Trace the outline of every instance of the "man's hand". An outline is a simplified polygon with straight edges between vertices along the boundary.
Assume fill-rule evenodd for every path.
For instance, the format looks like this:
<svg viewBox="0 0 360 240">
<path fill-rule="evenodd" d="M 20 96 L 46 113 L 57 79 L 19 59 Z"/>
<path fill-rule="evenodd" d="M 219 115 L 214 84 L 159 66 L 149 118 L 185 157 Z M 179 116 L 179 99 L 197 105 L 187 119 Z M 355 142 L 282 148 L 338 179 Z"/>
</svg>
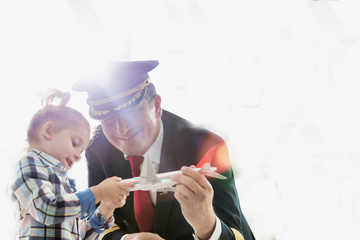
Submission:
<svg viewBox="0 0 360 240">
<path fill-rule="evenodd" d="M 138 233 L 130 234 L 126 235 L 125 240 L 165 240 L 158 235 L 158 234 L 147 232 L 140 232 L 142 233 Z"/>
<path fill-rule="evenodd" d="M 208 181 L 204 175 L 191 169 L 195 167 L 193 166 L 189 167 L 181 167 L 182 174 L 178 174 L 171 177 L 172 180 L 177 182 L 175 195 L 174 195 L 178 202 L 180 203 L 183 215 L 187 221 L 193 228 L 197 236 L 201 239 L 209 239 L 214 231 L 216 222 L 216 216 L 212 206 L 213 194 L 213 190 L 211 185 Z"/>
</svg>

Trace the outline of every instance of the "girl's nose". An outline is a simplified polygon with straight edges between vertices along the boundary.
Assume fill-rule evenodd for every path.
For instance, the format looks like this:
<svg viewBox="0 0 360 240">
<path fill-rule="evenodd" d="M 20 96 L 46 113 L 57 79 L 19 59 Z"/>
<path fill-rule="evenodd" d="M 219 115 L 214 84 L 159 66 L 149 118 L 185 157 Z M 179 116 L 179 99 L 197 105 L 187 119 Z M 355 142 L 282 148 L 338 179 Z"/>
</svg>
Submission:
<svg viewBox="0 0 360 240">
<path fill-rule="evenodd" d="M 81 153 L 75 153 L 74 158 L 75 161 L 79 161 L 81 158 Z"/>
</svg>

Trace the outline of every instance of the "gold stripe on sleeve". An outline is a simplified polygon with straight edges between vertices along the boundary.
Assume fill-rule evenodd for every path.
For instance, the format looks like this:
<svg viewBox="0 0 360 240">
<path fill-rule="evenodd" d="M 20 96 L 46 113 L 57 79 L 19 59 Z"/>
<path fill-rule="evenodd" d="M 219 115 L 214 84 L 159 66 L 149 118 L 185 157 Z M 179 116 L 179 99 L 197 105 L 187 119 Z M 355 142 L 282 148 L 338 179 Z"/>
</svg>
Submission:
<svg viewBox="0 0 360 240">
<path fill-rule="evenodd" d="M 110 233 L 120 229 L 120 227 L 116 224 L 114 222 L 114 226 L 111 228 L 110 228 L 105 231 L 104 232 L 101 236 L 100 240 L 102 240 L 104 236 Z"/>
<path fill-rule="evenodd" d="M 244 240 L 244 238 L 240 232 L 236 229 L 234 228 L 230 228 L 232 231 L 234 235 L 236 240 Z"/>
</svg>

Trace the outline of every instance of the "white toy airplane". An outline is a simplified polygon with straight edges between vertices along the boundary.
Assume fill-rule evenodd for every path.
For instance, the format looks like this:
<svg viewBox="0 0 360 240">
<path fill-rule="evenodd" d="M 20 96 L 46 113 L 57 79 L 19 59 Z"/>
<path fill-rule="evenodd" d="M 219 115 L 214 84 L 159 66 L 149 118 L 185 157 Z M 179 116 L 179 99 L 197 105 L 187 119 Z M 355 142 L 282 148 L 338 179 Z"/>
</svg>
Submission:
<svg viewBox="0 0 360 240">
<path fill-rule="evenodd" d="M 173 187 L 177 182 L 171 180 L 170 177 L 171 176 L 182 172 L 180 170 L 157 174 L 156 175 L 153 169 L 152 164 L 149 164 L 147 160 L 144 160 L 143 164 L 141 168 L 141 173 L 139 177 L 128 179 L 122 180 L 124 181 L 136 184 L 134 188 L 130 189 L 130 191 L 135 191 L 139 190 L 146 191 L 160 191 L 164 192 L 169 191 L 175 191 L 175 188 Z M 193 170 L 198 171 L 207 176 L 208 176 L 220 179 L 226 179 L 226 177 L 216 172 L 217 168 L 215 167 L 210 167 L 210 163 L 206 163 L 200 168 L 193 168 Z"/>
</svg>

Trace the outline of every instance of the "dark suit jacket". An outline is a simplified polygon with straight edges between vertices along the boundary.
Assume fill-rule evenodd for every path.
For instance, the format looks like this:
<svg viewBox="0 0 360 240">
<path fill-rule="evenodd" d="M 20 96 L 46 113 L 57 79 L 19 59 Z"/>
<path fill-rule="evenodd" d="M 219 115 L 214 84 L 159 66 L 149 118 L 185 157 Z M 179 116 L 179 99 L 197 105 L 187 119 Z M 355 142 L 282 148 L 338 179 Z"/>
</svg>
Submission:
<svg viewBox="0 0 360 240">
<path fill-rule="evenodd" d="M 246 240 L 251 239 L 255 239 L 241 210 L 233 175 L 226 146 L 222 138 L 204 129 L 200 128 L 181 118 L 169 112 L 163 110 L 162 118 L 164 129 L 164 136 L 160 160 L 159 173 L 178 170 L 183 166 L 197 165 L 210 148 L 216 149 L 214 156 L 206 160 L 214 166 L 218 167 L 218 172 L 227 177 L 227 180 L 209 179 L 214 191 L 213 206 L 216 214 L 221 221 L 222 229 L 221 239 L 236 239 L 235 236 L 240 232 Z M 98 126 L 97 131 L 86 151 L 86 155 L 88 166 L 88 178 L 89 186 L 97 185 L 106 178 L 114 176 L 118 176 L 124 179 L 131 178 L 131 170 L 129 162 L 124 159 L 124 154 L 110 144 L 102 132 L 101 126 Z M 155 211 L 154 227 L 153 232 L 158 234 L 165 239 L 193 239 L 192 234 L 194 232 L 191 226 L 187 223 L 182 214 L 180 206 L 174 197 L 172 192 L 158 193 Z M 116 224 L 119 228 L 105 235 L 103 239 L 114 239 L 119 240 L 124 234 L 129 233 L 139 232 L 134 213 L 133 200 L 133 193 L 131 193 L 123 207 L 115 210 L 114 215 Z"/>
</svg>

